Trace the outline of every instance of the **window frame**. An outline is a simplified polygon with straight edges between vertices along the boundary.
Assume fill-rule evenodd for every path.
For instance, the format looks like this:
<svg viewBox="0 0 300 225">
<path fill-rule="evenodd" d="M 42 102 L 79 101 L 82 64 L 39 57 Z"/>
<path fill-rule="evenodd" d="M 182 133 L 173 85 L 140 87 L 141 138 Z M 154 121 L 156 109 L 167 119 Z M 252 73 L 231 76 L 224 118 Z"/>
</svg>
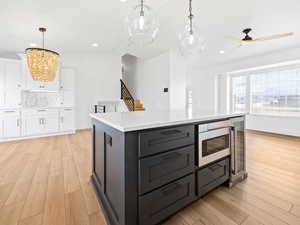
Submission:
<svg viewBox="0 0 300 225">
<path fill-rule="evenodd" d="M 245 112 L 243 112 L 250 115 L 267 116 L 272 116 L 285 117 L 283 116 L 292 117 L 300 117 L 300 114 L 299 116 L 295 115 L 289 115 L 279 114 L 273 113 L 275 114 L 261 113 L 253 113 L 252 107 L 253 107 L 252 101 L 251 84 L 251 75 L 261 74 L 265 73 L 278 72 L 293 70 L 298 70 L 300 73 L 300 64 L 294 64 L 296 65 L 291 65 L 276 67 L 269 68 L 256 70 L 252 69 L 245 70 L 244 72 L 235 72 L 227 73 L 228 80 L 229 96 L 229 109 L 231 113 L 234 113 L 233 96 L 233 90 L 232 85 L 234 76 L 235 77 L 240 77 L 245 76 L 247 80 L 246 81 L 246 85 L 245 106 Z"/>
</svg>

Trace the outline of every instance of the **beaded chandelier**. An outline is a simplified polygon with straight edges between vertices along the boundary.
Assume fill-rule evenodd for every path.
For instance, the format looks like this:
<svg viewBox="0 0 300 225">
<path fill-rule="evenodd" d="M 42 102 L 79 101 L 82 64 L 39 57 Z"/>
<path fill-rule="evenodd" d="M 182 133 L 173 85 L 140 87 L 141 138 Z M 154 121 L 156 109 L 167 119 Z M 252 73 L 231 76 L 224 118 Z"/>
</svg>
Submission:
<svg viewBox="0 0 300 225">
<path fill-rule="evenodd" d="M 59 55 L 58 53 L 44 48 L 44 33 L 46 32 L 46 28 L 39 28 L 39 31 L 42 32 L 43 36 L 43 48 L 27 48 L 26 50 L 27 62 L 29 69 L 30 72 L 32 76 L 33 80 L 38 81 L 46 82 L 53 81 L 55 78 L 59 63 Z"/>
</svg>

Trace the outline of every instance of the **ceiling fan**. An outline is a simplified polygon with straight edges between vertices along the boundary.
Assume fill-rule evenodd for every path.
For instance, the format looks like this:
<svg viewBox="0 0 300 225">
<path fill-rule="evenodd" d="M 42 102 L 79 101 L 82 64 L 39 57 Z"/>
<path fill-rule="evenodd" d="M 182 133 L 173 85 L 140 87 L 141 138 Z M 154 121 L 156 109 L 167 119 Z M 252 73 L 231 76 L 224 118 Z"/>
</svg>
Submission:
<svg viewBox="0 0 300 225">
<path fill-rule="evenodd" d="M 268 36 L 256 38 L 252 38 L 249 34 L 252 30 L 251 28 L 247 28 L 242 31 L 245 35 L 245 37 L 241 39 L 236 37 L 231 36 L 227 36 L 226 39 L 236 40 L 237 41 L 242 43 L 246 43 L 260 41 L 265 41 L 278 39 L 288 37 L 294 35 L 294 33 L 292 32 L 279 34 Z"/>
</svg>

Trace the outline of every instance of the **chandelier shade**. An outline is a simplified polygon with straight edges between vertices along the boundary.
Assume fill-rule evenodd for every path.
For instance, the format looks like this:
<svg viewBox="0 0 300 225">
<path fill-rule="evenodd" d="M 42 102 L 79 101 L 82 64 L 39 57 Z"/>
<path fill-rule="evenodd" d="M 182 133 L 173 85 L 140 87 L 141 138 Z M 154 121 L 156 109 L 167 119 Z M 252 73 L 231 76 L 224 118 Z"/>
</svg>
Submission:
<svg viewBox="0 0 300 225">
<path fill-rule="evenodd" d="M 39 28 L 39 29 L 43 34 L 43 48 L 28 48 L 25 50 L 27 59 L 27 64 L 31 75 L 33 80 L 37 81 L 48 82 L 52 81 L 55 79 L 59 64 L 59 55 L 58 53 L 44 48 L 44 32 L 47 30 L 44 28 Z"/>
<path fill-rule="evenodd" d="M 202 52 L 205 48 L 205 42 L 201 34 L 199 29 L 194 23 L 194 16 L 192 12 L 192 0 L 189 0 L 189 10 L 188 21 L 183 31 L 179 36 L 180 48 L 183 54 L 186 55 L 191 55 L 198 52 Z"/>
<path fill-rule="evenodd" d="M 141 0 L 141 4 L 138 5 L 133 8 L 129 13 L 126 19 L 126 23 L 130 42 L 133 43 L 143 45 L 153 43 L 157 35 L 159 28 L 159 24 L 157 19 L 150 7 L 148 5 L 144 4 L 144 0 Z"/>
</svg>

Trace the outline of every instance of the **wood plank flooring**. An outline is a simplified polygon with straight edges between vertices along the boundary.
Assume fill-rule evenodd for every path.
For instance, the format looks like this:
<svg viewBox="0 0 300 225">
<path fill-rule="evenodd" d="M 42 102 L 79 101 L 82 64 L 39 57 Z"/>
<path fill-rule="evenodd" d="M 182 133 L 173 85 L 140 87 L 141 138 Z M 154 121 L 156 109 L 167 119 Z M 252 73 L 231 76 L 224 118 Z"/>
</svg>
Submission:
<svg viewBox="0 0 300 225">
<path fill-rule="evenodd" d="M 98 203 L 89 179 L 91 171 L 90 159 L 91 131 L 81 131 L 73 135 L 67 135 L 12 142 L 0 143 L 0 225 L 106 225 L 105 219 Z M 247 150 L 249 179 L 231 189 L 222 186 L 169 219 L 163 225 L 270 225 L 300 225 L 300 138 L 296 138 L 249 131 L 247 135 Z"/>
</svg>

